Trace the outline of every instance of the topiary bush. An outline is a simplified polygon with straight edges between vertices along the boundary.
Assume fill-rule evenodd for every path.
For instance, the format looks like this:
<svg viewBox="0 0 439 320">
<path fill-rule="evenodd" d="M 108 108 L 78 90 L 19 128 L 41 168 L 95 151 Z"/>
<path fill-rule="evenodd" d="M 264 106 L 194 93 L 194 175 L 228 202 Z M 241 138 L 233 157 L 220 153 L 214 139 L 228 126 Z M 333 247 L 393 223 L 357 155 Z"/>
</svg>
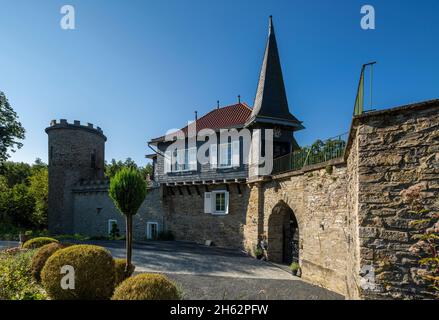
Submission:
<svg viewBox="0 0 439 320">
<path fill-rule="evenodd" d="M 116 289 L 112 298 L 112 300 L 178 300 L 181 298 L 177 288 L 174 283 L 164 276 L 159 274 L 140 274 L 133 277 L 131 277 L 123 281 Z"/>
<path fill-rule="evenodd" d="M 28 249 L 36 249 L 41 247 L 47 244 L 52 243 L 58 243 L 59 241 L 53 238 L 47 237 L 36 237 L 38 238 L 34 238 L 27 241 L 22 245 L 23 248 Z"/>
<path fill-rule="evenodd" d="M 37 250 L 32 259 L 31 270 L 33 279 L 38 282 L 42 281 L 41 280 L 40 274 L 48 258 L 54 253 L 59 250 L 67 247 L 68 245 L 54 242 L 56 243 L 50 243 L 43 246 Z"/>
<path fill-rule="evenodd" d="M 74 245 L 67 248 L 56 251 L 53 255 L 48 258 L 41 272 L 41 277 L 42 283 L 49 296 L 55 300 L 105 300 L 110 298 L 114 290 L 115 284 L 115 268 L 114 261 L 109 251 L 101 247 L 92 245 Z M 61 279 L 67 275 L 60 273 L 62 266 L 71 265 L 74 269 L 75 289 L 63 289 L 61 286 Z"/>
<path fill-rule="evenodd" d="M 136 267 L 132 264 L 130 265 L 130 269 L 128 270 L 128 274 L 125 273 L 126 259 L 122 259 L 116 258 L 114 259 L 115 265 L 115 286 L 117 286 L 123 281 L 132 275 Z"/>
</svg>

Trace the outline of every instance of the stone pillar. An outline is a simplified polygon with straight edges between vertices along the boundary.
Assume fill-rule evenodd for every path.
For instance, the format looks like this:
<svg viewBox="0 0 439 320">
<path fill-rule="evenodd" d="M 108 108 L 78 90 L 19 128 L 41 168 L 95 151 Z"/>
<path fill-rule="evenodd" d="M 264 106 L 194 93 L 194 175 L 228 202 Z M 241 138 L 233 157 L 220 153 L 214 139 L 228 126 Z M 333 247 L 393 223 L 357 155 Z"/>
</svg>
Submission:
<svg viewBox="0 0 439 320">
<path fill-rule="evenodd" d="M 244 246 L 246 251 L 253 255 L 255 247 L 258 243 L 259 237 L 264 231 L 264 201 L 263 182 L 254 182 L 249 185 L 250 191 L 248 207 L 247 206 L 246 223 L 244 229 Z"/>
</svg>

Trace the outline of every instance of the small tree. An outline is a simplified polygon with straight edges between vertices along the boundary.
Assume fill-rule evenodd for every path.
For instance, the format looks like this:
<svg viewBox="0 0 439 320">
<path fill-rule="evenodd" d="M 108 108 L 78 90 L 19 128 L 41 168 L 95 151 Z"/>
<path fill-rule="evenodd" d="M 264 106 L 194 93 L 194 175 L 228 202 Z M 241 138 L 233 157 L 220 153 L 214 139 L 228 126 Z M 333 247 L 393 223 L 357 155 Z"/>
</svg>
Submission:
<svg viewBox="0 0 439 320">
<path fill-rule="evenodd" d="M 139 171 L 133 168 L 122 168 L 110 181 L 109 195 L 113 200 L 116 206 L 121 213 L 125 215 L 126 219 L 126 264 L 125 271 L 128 273 L 131 265 L 132 247 L 132 218 L 137 212 L 145 198 L 147 185 L 146 182 Z"/>
<path fill-rule="evenodd" d="M 23 144 L 19 141 L 25 139 L 25 130 L 21 124 L 18 120 L 18 116 L 9 103 L 4 93 L 0 90 L 0 166 L 9 156 L 8 151 L 16 152 L 16 148 L 21 148 Z"/>
</svg>

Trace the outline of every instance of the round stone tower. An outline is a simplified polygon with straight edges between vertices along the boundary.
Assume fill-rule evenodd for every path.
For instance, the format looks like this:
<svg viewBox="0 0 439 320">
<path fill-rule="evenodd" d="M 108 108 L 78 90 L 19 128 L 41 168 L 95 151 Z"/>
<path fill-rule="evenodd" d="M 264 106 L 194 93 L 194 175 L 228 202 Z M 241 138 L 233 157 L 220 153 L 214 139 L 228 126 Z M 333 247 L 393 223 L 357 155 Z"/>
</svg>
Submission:
<svg viewBox="0 0 439 320">
<path fill-rule="evenodd" d="M 72 189 L 75 184 L 82 181 L 91 180 L 100 180 L 104 179 L 104 166 L 105 146 L 106 138 L 101 128 L 95 127 L 90 123 L 83 125 L 77 120 L 73 124 L 69 123 L 64 118 L 59 121 L 52 120 L 49 126 L 45 130 L 48 135 L 49 192 L 48 207 L 48 224 L 50 232 L 56 234 L 74 234 L 73 207 L 73 198 Z"/>
</svg>

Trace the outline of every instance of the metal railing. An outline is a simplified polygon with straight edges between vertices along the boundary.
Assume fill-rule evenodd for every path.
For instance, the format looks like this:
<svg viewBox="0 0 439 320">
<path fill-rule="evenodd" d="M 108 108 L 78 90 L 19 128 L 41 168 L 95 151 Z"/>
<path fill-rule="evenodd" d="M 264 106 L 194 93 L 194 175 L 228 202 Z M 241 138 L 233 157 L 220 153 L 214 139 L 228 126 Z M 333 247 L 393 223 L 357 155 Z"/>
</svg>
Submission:
<svg viewBox="0 0 439 320">
<path fill-rule="evenodd" d="M 305 147 L 286 155 L 274 159 L 272 174 L 278 174 L 290 171 L 300 170 L 305 166 L 327 162 L 328 161 L 343 156 L 346 146 L 348 133 L 345 133 L 338 136 L 328 139 L 324 141 L 318 140 L 311 146 Z"/>
</svg>

